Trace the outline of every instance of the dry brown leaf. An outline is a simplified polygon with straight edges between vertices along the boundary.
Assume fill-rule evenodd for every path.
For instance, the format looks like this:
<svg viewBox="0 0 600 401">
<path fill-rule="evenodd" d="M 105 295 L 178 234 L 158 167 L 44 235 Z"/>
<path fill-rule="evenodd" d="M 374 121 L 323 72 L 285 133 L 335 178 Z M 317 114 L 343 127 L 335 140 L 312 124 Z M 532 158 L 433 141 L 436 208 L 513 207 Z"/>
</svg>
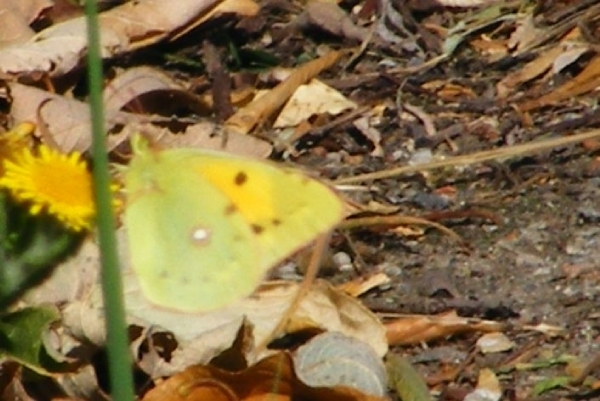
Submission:
<svg viewBox="0 0 600 401">
<path fill-rule="evenodd" d="M 439 4 L 443 6 L 450 7 L 463 7 L 465 8 L 470 7 L 474 7 L 482 5 L 493 4 L 499 2 L 499 0 L 434 0 Z"/>
<path fill-rule="evenodd" d="M 183 106 L 199 115 L 208 114 L 209 110 L 205 109 L 199 101 L 199 98 L 188 91 L 180 84 L 163 72 L 157 69 L 145 66 L 141 66 L 128 69 L 119 74 L 105 86 L 103 94 L 106 110 L 120 110 L 135 101 L 135 106 L 140 109 L 136 112 L 157 110 L 163 115 L 170 116 L 173 109 Z M 153 95 L 151 99 L 142 99 L 143 95 Z M 160 104 L 154 106 L 153 101 Z"/>
<path fill-rule="evenodd" d="M 204 16 L 220 0 L 175 0 L 168 2 L 157 0 L 145 0 L 126 3 L 100 14 L 99 19 L 102 57 L 109 58 L 166 39 Z M 52 26 L 42 31 L 25 43 L 0 49 L 0 74 L 7 76 L 28 76 L 42 72 L 54 76 L 60 76 L 70 71 L 79 64 L 87 49 L 85 17 L 78 17 Z"/>
<path fill-rule="evenodd" d="M 155 377 L 167 376 L 194 364 L 207 363 L 218 354 L 232 346 L 244 321 L 253 326 L 253 344 L 259 344 L 269 336 L 287 311 L 298 290 L 298 284 L 283 282 L 266 283 L 252 296 L 230 307 L 210 313 L 200 314 L 180 313 L 151 305 L 144 298 L 131 271 L 124 270 L 124 288 L 128 323 L 143 327 L 161 328 L 174 334 L 179 345 L 173 352 L 169 361 L 162 359 L 145 360 L 145 371 Z M 357 300 L 319 280 L 312 287 L 295 312 L 286 331 L 291 332 L 310 328 L 325 331 L 337 331 L 369 344 L 381 358 L 387 351 L 385 329 L 377 317 Z M 84 254 L 74 257 L 73 266 L 85 265 L 87 270 L 73 273 L 71 284 L 75 289 L 65 299 L 65 306 L 62 311 L 64 326 L 79 339 L 101 346 L 105 343 L 104 320 L 102 305 L 102 293 L 98 282 L 89 285 L 89 278 L 98 274 L 99 266 L 98 252 L 90 240 Z M 64 283 L 67 273 L 56 273 L 55 283 L 46 285 L 50 294 L 45 298 L 38 294 L 34 299 L 38 301 L 42 299 L 57 300 L 56 288 Z M 251 362 L 261 355 L 253 355 L 254 349 L 249 349 L 245 357 Z M 125 260 L 125 250 L 120 248 L 121 260 Z M 124 241 L 118 241 L 121 246 L 125 245 Z"/>
<path fill-rule="evenodd" d="M 37 125 L 36 136 L 42 136 L 45 141 L 65 152 L 76 150 L 82 152 L 88 150 L 91 144 L 91 127 L 89 106 L 82 102 L 45 91 L 34 87 L 13 82 L 7 84 L 10 90 L 11 108 L 11 114 L 14 120 L 18 122 L 30 121 Z M 114 109 L 107 109 L 105 115 L 105 129 L 110 130 L 117 124 L 124 126 L 153 122 L 168 122 L 172 120 L 168 117 L 150 116 L 122 112 Z M 123 135 L 111 135 L 108 140 L 110 149 L 121 141 L 125 139 Z"/>
<path fill-rule="evenodd" d="M 490 38 L 486 37 L 482 37 L 473 39 L 469 42 L 470 46 L 479 51 L 486 60 L 491 63 L 495 62 L 499 60 L 503 57 L 507 56 L 508 52 L 507 44 L 505 40 L 494 40 Z"/>
<path fill-rule="evenodd" d="M 422 85 L 423 88 L 428 90 L 435 91 L 440 98 L 444 100 L 450 101 L 464 99 L 473 99 L 477 97 L 473 90 L 465 86 L 459 85 L 455 83 L 444 81 L 437 80 L 428 82 Z"/>
<path fill-rule="evenodd" d="M 306 384 L 316 387 L 325 387 L 346 386 L 354 388 L 364 393 L 382 397 L 386 394 L 387 384 L 386 369 L 380 357 L 365 343 L 337 332 L 325 332 L 314 337 L 297 349 L 294 354 L 294 366 L 298 377 Z"/>
<path fill-rule="evenodd" d="M 38 126 L 37 135 L 41 135 L 39 128 L 43 123 L 47 126 L 49 131 L 56 134 L 52 139 L 63 151 L 79 150 L 86 150 L 90 144 L 90 116 L 89 107 L 84 103 L 47 92 L 37 88 L 16 83 L 9 83 L 11 102 L 11 114 L 15 121 L 20 122 L 28 121 L 33 122 Z"/>
<path fill-rule="evenodd" d="M 508 338 L 504 333 L 498 332 L 493 332 L 491 333 L 487 333 L 483 335 L 477 340 L 476 345 L 479 350 L 484 354 L 508 351 L 514 347 L 515 343 Z"/>
<path fill-rule="evenodd" d="M 502 396 L 502 392 L 499 380 L 491 369 L 485 368 L 479 372 L 477 385 L 475 390 L 467 395 L 464 399 L 466 401 L 496 401 L 500 400 Z"/>
<path fill-rule="evenodd" d="M 353 22 L 349 15 L 334 2 L 330 1 L 321 1 L 317 0 L 308 2 L 305 6 L 303 14 L 299 18 L 298 22 L 302 25 L 311 25 L 316 26 L 331 34 L 349 39 L 358 42 L 363 42 L 367 37 L 368 33 L 368 29 L 357 25 Z"/>
<path fill-rule="evenodd" d="M 9 45 L 13 45 L 22 43 L 33 37 L 35 33 L 29 26 L 44 10 L 52 6 L 52 1 L 48 0 L 3 0 L 0 6 L 0 25 L 2 28 L 0 31 L 0 48 Z"/>
<path fill-rule="evenodd" d="M 511 92 L 520 85 L 540 76 L 552 69 L 552 74 L 548 74 L 548 79 L 568 65 L 574 62 L 583 54 L 589 51 L 589 46 L 584 44 L 562 43 L 541 53 L 536 59 L 528 63 L 519 70 L 506 76 L 497 85 L 498 96 L 505 99 Z"/>
<path fill-rule="evenodd" d="M 83 400 L 110 401 L 110 397 L 102 391 L 97 378 L 96 370 L 92 364 L 88 364 L 80 367 L 77 372 L 57 375 L 56 380 L 68 397 L 73 397 L 64 401 L 75 400 Z M 57 398 L 53 401 L 59 401 Z"/>
<path fill-rule="evenodd" d="M 392 280 L 384 273 L 380 272 L 369 276 L 370 277 L 359 277 L 351 281 L 342 284 L 337 286 L 337 288 L 354 297 L 357 297 L 367 292 L 372 289 L 384 284 L 388 283 Z"/>
<path fill-rule="evenodd" d="M 171 135 L 163 128 L 150 124 L 156 122 L 172 122 L 172 117 L 128 113 L 118 110 L 124 105 L 132 102 L 148 91 L 173 95 L 193 109 L 194 98 L 182 89 L 177 89 L 176 83 L 163 74 L 143 67 L 116 79 L 119 80 L 105 92 L 106 101 L 105 128 L 110 131 L 116 124 L 123 127 L 119 133 L 108 136 L 108 148 L 112 149 L 125 140 L 133 133 L 143 132 L 151 138 L 161 138 L 162 144 L 166 146 L 188 145 L 203 148 L 221 150 L 248 156 L 263 158 L 269 155 L 272 149 L 270 144 L 257 138 L 252 138 L 233 133 L 226 133 L 217 125 L 208 121 L 195 123 L 188 121 L 188 125 L 183 135 Z M 15 121 L 34 121 L 38 127 L 36 134 L 51 144 L 66 152 L 76 150 L 82 152 L 88 150 L 91 144 L 89 108 L 85 103 L 41 90 L 37 88 L 16 83 L 9 83 L 10 95 L 12 100 L 11 113 Z"/>
<path fill-rule="evenodd" d="M 383 157 L 385 153 L 382 146 L 382 135 L 380 131 L 373 122 L 374 118 L 368 115 L 365 115 L 361 117 L 356 119 L 351 124 L 373 145 L 373 149 L 370 153 L 371 156 L 378 157 Z"/>
<path fill-rule="evenodd" d="M 443 314 L 433 316 L 421 315 L 412 315 L 400 318 L 386 323 L 388 341 L 390 345 L 408 345 L 431 341 L 459 333 L 475 331 L 489 332 L 500 331 L 504 326 L 498 322 L 476 319 L 459 317 L 454 310 Z"/>
<path fill-rule="evenodd" d="M 194 366 L 160 383 L 143 397 L 143 401 L 170 401 L 197 400 L 225 401 L 240 400 L 274 400 L 303 399 L 317 401 L 384 401 L 384 398 L 366 395 L 347 387 L 321 388 L 315 388 L 305 385 L 296 377 L 290 355 L 285 353 L 279 353 L 261 361 L 245 370 L 240 372 L 230 372 L 211 366 Z"/>
<path fill-rule="evenodd" d="M 160 128 L 154 128 L 152 133 L 149 136 L 160 146 L 165 148 L 174 147 L 195 147 L 205 149 L 219 150 L 234 154 L 262 159 L 268 157 L 271 153 L 273 148 L 271 144 L 266 141 L 253 136 L 245 135 L 229 131 L 209 121 L 205 121 L 188 126 L 183 134 L 172 134 Z M 138 129 L 137 132 L 149 133 L 148 129 Z"/>
<path fill-rule="evenodd" d="M 544 32 L 543 28 L 538 28 L 537 24 L 535 23 L 533 15 L 529 15 L 524 18 L 518 19 L 516 22 L 516 28 L 510 37 L 507 44 L 510 49 L 515 49 L 515 53 L 519 54 L 522 50 L 526 49 L 540 37 Z"/>
<path fill-rule="evenodd" d="M 519 109 L 524 112 L 556 103 L 560 101 L 576 97 L 580 95 L 596 89 L 600 84 L 600 56 L 597 56 L 589 62 L 582 72 L 569 81 L 548 93 L 535 99 L 523 102 L 518 105 Z"/>
<path fill-rule="evenodd" d="M 313 79 L 307 84 L 299 86 L 287 102 L 278 116 L 273 126 L 275 128 L 294 127 L 313 116 L 322 114 L 337 115 L 346 110 L 354 109 L 358 106 L 348 99 L 338 91 L 326 85 L 317 79 Z"/>
<path fill-rule="evenodd" d="M 309 81 L 322 71 L 334 65 L 343 54 L 343 52 L 337 51 L 332 51 L 324 56 L 306 63 L 295 70 L 287 79 L 265 94 L 238 111 L 225 122 L 225 126 L 233 131 L 246 134 L 252 131 L 254 127 L 265 122 L 271 116 L 286 102 L 299 86 Z"/>
<path fill-rule="evenodd" d="M 260 6 L 252 0 L 223 0 L 203 16 L 189 25 L 179 32 L 178 32 L 173 36 L 172 41 L 177 39 L 208 20 L 218 17 L 224 14 L 235 14 L 239 16 L 248 17 L 256 15 L 260 11 Z"/>
<path fill-rule="evenodd" d="M 126 287 L 125 296 L 129 320 L 143 327 L 149 325 L 162 327 L 174 333 L 180 343 L 180 350 L 175 352 L 171 361 L 161 367 L 163 374 L 181 370 L 181 364 L 190 362 L 184 357 L 195 347 L 200 347 L 202 351 L 221 351 L 230 347 L 244 319 L 253 325 L 254 343 L 259 344 L 269 337 L 288 309 L 296 294 L 298 287 L 296 283 L 278 282 L 270 282 L 265 284 L 252 296 L 228 307 L 211 313 L 197 314 L 180 313 L 157 307 L 148 303 L 137 287 L 133 276 L 128 274 L 124 278 Z M 307 329 L 340 332 L 369 344 L 381 358 L 387 351 L 387 346 L 384 329 L 378 318 L 357 300 L 335 289 L 325 282 L 317 280 L 291 317 L 289 324 L 285 331 L 289 333 Z M 206 362 L 216 354 L 212 353 L 209 358 L 198 361 L 196 363 Z M 258 355 L 245 355 L 252 362 Z M 196 355 L 200 350 L 192 350 Z M 221 329 L 226 327 L 228 332 Z"/>
</svg>

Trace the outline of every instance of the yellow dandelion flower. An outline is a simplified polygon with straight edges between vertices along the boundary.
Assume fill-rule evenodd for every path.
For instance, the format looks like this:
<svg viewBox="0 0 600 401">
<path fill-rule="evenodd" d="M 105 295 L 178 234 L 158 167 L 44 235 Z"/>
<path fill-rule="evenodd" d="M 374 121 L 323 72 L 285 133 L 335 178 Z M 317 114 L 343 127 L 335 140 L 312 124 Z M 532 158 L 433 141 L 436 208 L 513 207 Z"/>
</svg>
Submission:
<svg viewBox="0 0 600 401">
<path fill-rule="evenodd" d="M 92 179 L 86 163 L 77 151 L 69 155 L 63 154 L 44 145 L 40 145 L 37 154 L 26 148 L 3 162 L 4 174 L 0 179 L 0 187 L 6 188 L 16 200 L 31 203 L 30 213 L 35 215 L 44 210 L 53 215 L 67 227 L 75 231 L 82 231 L 91 227 L 95 213 L 92 190 Z"/>
<path fill-rule="evenodd" d="M 13 156 L 24 148 L 30 146 L 31 133 L 35 130 L 35 126 L 33 123 L 25 122 L 14 127 L 11 130 L 0 135 L 0 161 L 12 158 Z M 0 162 L 0 175 L 2 175 L 4 170 L 3 169 L 2 162 Z"/>
</svg>

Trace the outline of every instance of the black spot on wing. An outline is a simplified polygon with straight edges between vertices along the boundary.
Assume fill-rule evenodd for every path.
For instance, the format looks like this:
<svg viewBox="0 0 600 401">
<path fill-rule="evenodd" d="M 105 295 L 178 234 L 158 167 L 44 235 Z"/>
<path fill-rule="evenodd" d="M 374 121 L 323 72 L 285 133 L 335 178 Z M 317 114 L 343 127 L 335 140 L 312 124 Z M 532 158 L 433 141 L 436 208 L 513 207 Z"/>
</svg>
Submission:
<svg viewBox="0 0 600 401">
<path fill-rule="evenodd" d="M 247 174 L 245 172 L 241 171 L 235 175 L 234 180 L 235 185 L 240 186 L 244 185 L 247 182 L 248 178 Z"/>
</svg>

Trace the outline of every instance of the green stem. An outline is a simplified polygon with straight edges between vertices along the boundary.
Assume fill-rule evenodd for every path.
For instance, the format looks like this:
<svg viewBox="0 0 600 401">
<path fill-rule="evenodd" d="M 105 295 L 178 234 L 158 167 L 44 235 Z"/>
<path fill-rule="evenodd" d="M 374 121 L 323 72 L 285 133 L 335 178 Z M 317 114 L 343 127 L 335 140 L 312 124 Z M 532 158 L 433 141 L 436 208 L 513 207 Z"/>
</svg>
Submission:
<svg viewBox="0 0 600 401">
<path fill-rule="evenodd" d="M 96 0 L 87 0 L 85 7 L 87 18 L 88 52 L 88 77 L 93 140 L 92 145 L 94 187 L 97 215 L 99 244 L 101 253 L 102 273 L 102 283 L 104 300 L 111 390 L 113 400 L 122 401 L 133 400 L 134 395 L 131 368 L 131 354 L 129 350 L 119 263 L 116 249 L 115 230 L 110 182 L 110 177 L 107 153 L 105 141 L 103 103 L 102 98 L 102 62 L 100 50 L 98 15 Z"/>
</svg>

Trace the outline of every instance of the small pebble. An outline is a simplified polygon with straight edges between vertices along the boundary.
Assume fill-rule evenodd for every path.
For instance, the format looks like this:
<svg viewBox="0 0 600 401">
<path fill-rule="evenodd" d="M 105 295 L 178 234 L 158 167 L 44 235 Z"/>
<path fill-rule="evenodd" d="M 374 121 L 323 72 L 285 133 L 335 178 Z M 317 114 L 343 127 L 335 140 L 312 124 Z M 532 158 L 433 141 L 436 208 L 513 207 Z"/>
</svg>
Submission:
<svg viewBox="0 0 600 401">
<path fill-rule="evenodd" d="M 343 272 L 352 271 L 353 269 L 352 261 L 350 257 L 347 253 L 343 252 L 338 252 L 333 255 L 332 260 L 335 267 L 341 272 Z"/>
</svg>

